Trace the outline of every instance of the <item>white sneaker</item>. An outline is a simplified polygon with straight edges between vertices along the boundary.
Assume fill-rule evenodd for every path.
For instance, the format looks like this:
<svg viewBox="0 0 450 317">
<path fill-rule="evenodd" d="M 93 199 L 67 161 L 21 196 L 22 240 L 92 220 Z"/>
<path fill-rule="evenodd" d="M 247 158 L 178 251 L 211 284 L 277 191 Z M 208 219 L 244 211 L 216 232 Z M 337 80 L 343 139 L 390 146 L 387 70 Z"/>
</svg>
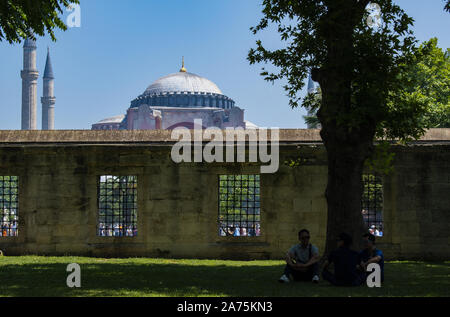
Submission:
<svg viewBox="0 0 450 317">
<path fill-rule="evenodd" d="M 286 275 L 282 275 L 279 280 L 280 283 L 289 283 L 290 281 L 290 280 Z"/>
<path fill-rule="evenodd" d="M 314 275 L 312 279 L 313 284 L 314 283 L 318 283 L 319 281 L 320 280 L 318 275 Z"/>
</svg>

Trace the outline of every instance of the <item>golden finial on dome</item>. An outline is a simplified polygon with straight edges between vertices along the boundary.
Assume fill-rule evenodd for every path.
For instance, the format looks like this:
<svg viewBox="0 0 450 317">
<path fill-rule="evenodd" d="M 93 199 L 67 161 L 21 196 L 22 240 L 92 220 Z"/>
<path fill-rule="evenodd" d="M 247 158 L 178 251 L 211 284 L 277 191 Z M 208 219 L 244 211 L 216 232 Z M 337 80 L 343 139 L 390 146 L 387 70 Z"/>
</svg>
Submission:
<svg viewBox="0 0 450 317">
<path fill-rule="evenodd" d="M 187 72 L 186 68 L 184 66 L 184 57 L 183 55 L 182 62 L 182 69 L 181 67 L 180 72 Z"/>
</svg>

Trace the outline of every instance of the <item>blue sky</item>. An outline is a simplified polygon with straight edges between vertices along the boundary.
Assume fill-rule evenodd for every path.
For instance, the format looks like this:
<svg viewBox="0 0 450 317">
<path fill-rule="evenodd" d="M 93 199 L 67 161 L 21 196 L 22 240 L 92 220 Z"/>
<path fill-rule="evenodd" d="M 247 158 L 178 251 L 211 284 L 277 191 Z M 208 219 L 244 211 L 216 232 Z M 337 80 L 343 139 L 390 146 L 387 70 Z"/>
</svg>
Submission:
<svg viewBox="0 0 450 317">
<path fill-rule="evenodd" d="M 257 24 L 261 16 L 261 0 L 81 0 L 81 28 L 70 28 L 65 32 L 56 32 L 58 42 L 53 42 L 47 37 L 37 39 L 38 53 L 37 64 L 40 75 L 38 86 L 39 101 L 42 94 L 42 76 L 45 64 L 47 46 L 50 47 L 55 78 L 56 111 L 56 129 L 90 129 L 92 124 L 104 118 L 125 113 L 131 101 L 139 95 L 154 81 L 161 77 L 179 71 L 182 57 L 184 55 L 188 71 L 205 77 L 216 83 L 224 94 L 234 99 L 237 105 L 245 110 L 245 118 L 262 127 L 306 128 L 302 118 L 304 109 L 290 109 L 281 81 L 272 85 L 259 76 L 260 66 L 250 66 L 246 58 L 248 51 L 259 37 L 254 37 L 248 28 Z M 0 130 L 20 129 L 21 93 L 22 45 L 0 42 Z M 444 2 L 440 0 L 396 0 L 398 4 L 416 20 L 414 29 L 419 40 L 424 41 L 432 37 L 439 37 L 439 47 L 450 48 L 450 14 L 443 11 Z M 264 33 L 264 43 L 274 48 L 279 41 L 275 31 Z M 38 101 L 38 127 L 41 127 L 41 105 Z"/>
</svg>

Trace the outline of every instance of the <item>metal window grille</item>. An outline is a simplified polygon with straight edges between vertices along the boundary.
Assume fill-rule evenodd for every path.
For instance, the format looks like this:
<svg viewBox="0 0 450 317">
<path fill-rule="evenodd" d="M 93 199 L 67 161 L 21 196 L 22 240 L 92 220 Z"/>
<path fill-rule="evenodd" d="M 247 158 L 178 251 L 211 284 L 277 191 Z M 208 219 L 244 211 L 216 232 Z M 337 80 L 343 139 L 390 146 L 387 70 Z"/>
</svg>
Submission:
<svg viewBox="0 0 450 317">
<path fill-rule="evenodd" d="M 383 193 L 382 178 L 380 175 L 372 174 L 363 174 L 363 185 L 362 208 L 362 212 L 364 220 L 369 230 L 372 234 L 381 235 L 383 234 L 383 220 L 382 216 L 383 210 Z"/>
<path fill-rule="evenodd" d="M 219 213 L 218 217 L 219 231 L 219 236 L 261 236 L 260 219 L 260 175 L 219 175 Z"/>
<path fill-rule="evenodd" d="M 18 236 L 18 223 L 19 201 L 19 178 L 16 176 L 0 176 L 0 229 L 1 227 L 0 237 L 14 237 Z"/>
<path fill-rule="evenodd" d="M 100 176 L 98 190 L 98 203 L 99 211 L 97 232 L 98 236 L 116 237 L 129 236 L 133 237 L 137 235 L 137 176 Z"/>
</svg>

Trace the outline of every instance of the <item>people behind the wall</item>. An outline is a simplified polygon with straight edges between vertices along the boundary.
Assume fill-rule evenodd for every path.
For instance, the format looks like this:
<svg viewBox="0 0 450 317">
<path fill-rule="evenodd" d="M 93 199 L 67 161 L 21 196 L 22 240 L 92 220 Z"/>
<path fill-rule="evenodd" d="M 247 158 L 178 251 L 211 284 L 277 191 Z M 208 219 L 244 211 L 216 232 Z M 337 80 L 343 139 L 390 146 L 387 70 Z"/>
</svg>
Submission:
<svg viewBox="0 0 450 317">
<path fill-rule="evenodd" d="M 11 230 L 12 236 L 17 236 L 17 223 L 18 222 L 14 221 L 11 227 Z"/>
<path fill-rule="evenodd" d="M 235 223 L 233 224 L 228 224 L 228 227 L 224 224 L 222 224 L 219 228 L 219 236 L 230 236 L 239 237 L 246 236 L 250 237 L 259 236 L 260 231 L 260 227 L 259 223 Z"/>
<path fill-rule="evenodd" d="M 125 225 L 117 223 L 111 225 L 107 225 L 104 223 L 100 223 L 98 229 L 98 235 L 101 236 L 112 236 L 116 237 L 127 236 L 137 236 L 137 230 L 136 226 L 130 225 Z"/>
<path fill-rule="evenodd" d="M 2 224 L 1 229 L 1 236 L 4 237 L 10 236 L 9 235 L 9 230 L 8 225 L 4 224 Z"/>
<path fill-rule="evenodd" d="M 292 246 L 286 255 L 286 263 L 283 275 L 280 277 L 279 282 L 284 283 L 290 282 L 291 278 L 295 281 L 310 281 L 318 283 L 319 279 L 319 266 L 318 261 L 320 260 L 318 248 L 314 245 L 310 243 L 310 232 L 306 229 L 301 229 L 298 234 L 299 244 Z"/>
<path fill-rule="evenodd" d="M 0 236 L 3 237 L 14 237 L 18 235 L 18 226 L 16 221 L 12 221 L 10 222 L 2 222 L 0 228 Z"/>
<path fill-rule="evenodd" d="M 378 227 L 375 225 L 371 225 L 370 230 L 369 228 L 369 233 L 375 236 L 381 237 L 382 235 L 383 237 L 382 225 L 381 223 Z"/>
<path fill-rule="evenodd" d="M 240 225 L 236 225 L 234 232 L 234 236 L 240 236 L 240 229 L 242 229 L 238 226 Z"/>
<path fill-rule="evenodd" d="M 364 220 L 366 224 L 371 224 L 369 223 L 377 222 L 377 225 L 373 224 L 369 226 L 369 233 L 370 233 L 376 236 L 383 236 L 383 223 L 378 221 L 381 214 L 378 212 L 375 213 L 375 215 L 371 213 L 371 215 L 369 215 L 369 211 L 366 209 L 362 209 L 362 215 Z"/>
<path fill-rule="evenodd" d="M 252 236 L 250 237 L 256 236 L 256 232 L 255 225 L 251 225 L 253 226 L 249 227 L 248 232 L 248 236 Z"/>
<path fill-rule="evenodd" d="M 235 230 L 236 230 L 234 226 L 230 226 L 230 228 L 229 226 L 227 232 L 229 236 L 234 236 L 235 234 Z"/>
</svg>

